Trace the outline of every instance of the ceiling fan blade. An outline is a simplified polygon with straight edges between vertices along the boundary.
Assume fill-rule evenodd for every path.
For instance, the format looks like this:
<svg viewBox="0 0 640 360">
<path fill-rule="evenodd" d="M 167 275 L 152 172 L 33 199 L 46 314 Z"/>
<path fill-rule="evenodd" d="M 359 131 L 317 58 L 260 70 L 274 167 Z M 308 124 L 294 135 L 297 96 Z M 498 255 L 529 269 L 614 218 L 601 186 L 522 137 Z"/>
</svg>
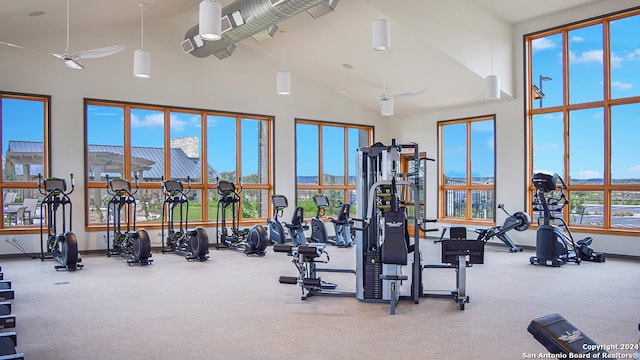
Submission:
<svg viewBox="0 0 640 360">
<path fill-rule="evenodd" d="M 104 57 L 116 54 L 126 49 L 126 45 L 116 45 L 112 46 L 82 51 L 75 52 L 69 56 L 75 59 L 92 59 Z"/>
<path fill-rule="evenodd" d="M 19 49 L 32 50 L 27 48 L 26 48 L 19 45 L 2 41 L 0 41 L 0 44 L 5 45 L 12 47 L 19 48 Z"/>
<path fill-rule="evenodd" d="M 391 96 L 395 98 L 413 97 L 414 96 L 420 95 L 426 92 L 426 91 L 427 90 L 423 89 L 421 90 L 420 90 L 412 92 L 408 92 L 392 95 Z"/>
</svg>

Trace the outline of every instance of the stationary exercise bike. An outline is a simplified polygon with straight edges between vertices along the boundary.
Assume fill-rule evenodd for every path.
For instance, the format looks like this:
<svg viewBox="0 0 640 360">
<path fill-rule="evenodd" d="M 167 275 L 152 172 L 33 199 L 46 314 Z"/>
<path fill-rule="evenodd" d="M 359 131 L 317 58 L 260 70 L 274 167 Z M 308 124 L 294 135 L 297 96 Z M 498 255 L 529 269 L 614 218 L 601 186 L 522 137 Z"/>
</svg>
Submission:
<svg viewBox="0 0 640 360">
<path fill-rule="evenodd" d="M 284 209 L 288 208 L 288 203 L 287 198 L 283 195 L 277 194 L 271 195 L 271 197 L 274 208 L 274 218 L 268 220 L 269 234 L 269 242 L 272 244 L 284 244 L 286 241 L 286 235 L 284 229 L 283 224 L 280 220 L 280 218 L 283 214 Z"/>
<path fill-rule="evenodd" d="M 148 265 L 152 263 L 152 259 L 150 239 L 148 233 L 145 229 L 136 229 L 136 210 L 137 210 L 135 194 L 138 190 L 138 179 L 136 175 L 135 180 L 135 190 L 132 191 L 130 181 L 121 178 L 117 178 L 110 180 L 107 175 L 106 182 L 107 193 L 112 196 L 108 204 L 107 219 L 107 256 L 119 255 L 127 259 L 127 265 L 131 264 Z M 127 208 L 123 218 L 126 223 L 126 231 L 123 231 L 121 221 L 123 208 Z M 110 221 L 113 215 L 113 234 L 111 234 Z M 111 235 L 113 236 L 113 244 L 111 244 Z"/>
<path fill-rule="evenodd" d="M 234 183 L 223 180 L 219 180 L 217 186 L 219 197 L 218 207 L 216 217 L 216 241 L 215 245 L 216 249 L 225 248 L 229 248 L 239 250 L 243 248 L 245 255 L 254 255 L 263 256 L 267 254 L 265 250 L 268 245 L 268 236 L 266 231 L 262 225 L 255 225 L 249 229 L 239 229 L 238 222 L 240 208 L 238 205 L 241 199 L 242 185 L 240 185 L 240 192 L 236 191 Z M 226 223 L 226 216 L 230 206 L 231 220 L 231 232 L 229 232 Z M 221 224 L 218 217 L 221 212 L 222 215 Z"/>
<path fill-rule="evenodd" d="M 185 257 L 188 260 L 206 261 L 209 257 L 208 252 L 209 242 L 207 233 L 203 228 L 199 226 L 194 229 L 189 230 L 188 225 L 189 203 L 187 196 L 191 189 L 190 180 L 188 177 L 187 180 L 188 187 L 185 192 L 182 182 L 177 179 L 173 179 L 163 180 L 162 187 L 165 198 L 163 205 L 162 220 L 162 253 L 174 252 Z M 175 212 L 177 210 L 179 215 L 178 224 L 179 228 L 174 228 Z M 167 217 L 166 225 L 167 231 L 166 243 L 165 240 L 165 212 Z M 183 204 L 186 215 L 183 228 Z"/>
<path fill-rule="evenodd" d="M 564 192 L 567 188 L 562 178 L 556 174 L 534 173 L 532 181 L 536 189 L 534 196 L 533 207 L 534 211 L 539 211 L 541 215 L 538 220 L 539 225 L 536 236 L 536 256 L 530 257 L 530 264 L 550 265 L 556 268 L 569 262 L 574 262 L 579 265 L 582 260 L 597 262 L 605 262 L 605 254 L 595 252 L 588 246 L 592 244 L 592 237 L 587 237 L 575 242 L 567 224 L 562 215 L 565 207 L 569 202 Z M 553 221 L 558 221 L 560 225 L 553 225 Z"/>
<path fill-rule="evenodd" d="M 62 265 L 56 265 L 54 269 L 59 270 L 75 271 L 84 267 L 80 263 L 82 260 L 78 250 L 78 245 L 76 235 L 71 231 L 72 225 L 72 204 L 68 195 L 72 193 L 74 189 L 74 183 L 73 174 L 70 175 L 71 183 L 71 190 L 66 193 L 66 181 L 63 179 L 52 177 L 45 179 L 39 174 L 38 177 L 38 190 L 44 197 L 40 205 L 40 225 L 41 247 L 41 261 L 52 257 Z M 62 224 L 62 233 L 57 233 L 58 210 L 62 210 L 61 218 Z M 44 219 L 45 207 L 47 216 L 47 236 L 45 241 L 44 232 Z M 68 207 L 69 231 L 66 230 L 67 207 Z M 48 255 L 45 255 L 45 242 Z"/>
<path fill-rule="evenodd" d="M 510 252 L 521 252 L 523 247 L 518 246 L 511 240 L 507 234 L 510 230 L 523 231 L 528 229 L 530 225 L 530 218 L 528 214 L 524 212 L 518 212 L 511 214 L 504 209 L 504 204 L 499 204 L 498 208 L 502 209 L 508 216 L 502 225 L 488 228 L 478 228 L 473 230 L 478 234 L 477 240 L 486 242 L 490 240 L 494 237 L 498 237 L 504 243 L 508 246 Z"/>
<path fill-rule="evenodd" d="M 316 216 L 311 219 L 311 241 L 317 243 L 329 243 L 329 244 L 341 247 L 349 247 L 353 246 L 350 229 L 351 221 L 349 218 L 350 212 L 350 204 L 339 204 L 339 209 L 338 219 L 330 218 L 331 223 L 334 225 L 335 236 L 335 240 L 329 239 L 324 221 L 320 218 L 324 216 L 326 208 L 329 206 L 329 201 L 327 196 L 323 194 L 313 196 L 313 198 L 317 208 Z"/>
</svg>

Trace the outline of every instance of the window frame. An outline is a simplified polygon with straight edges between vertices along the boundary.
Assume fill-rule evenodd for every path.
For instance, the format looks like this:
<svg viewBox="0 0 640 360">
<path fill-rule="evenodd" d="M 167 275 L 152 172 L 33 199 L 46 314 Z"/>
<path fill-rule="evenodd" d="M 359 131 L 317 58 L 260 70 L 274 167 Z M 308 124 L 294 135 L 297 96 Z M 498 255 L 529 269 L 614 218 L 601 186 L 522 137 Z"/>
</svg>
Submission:
<svg viewBox="0 0 640 360">
<path fill-rule="evenodd" d="M 475 224 L 485 226 L 491 226 L 495 225 L 496 210 L 496 174 L 497 170 L 496 161 L 497 146 L 496 139 L 496 114 L 488 115 L 476 116 L 458 119 L 438 121 L 437 125 L 438 127 L 438 221 L 445 223 L 456 223 Z M 471 163 L 471 155 L 472 151 L 471 142 L 471 127 L 473 123 L 481 121 L 492 121 L 493 129 L 493 138 L 494 148 L 493 157 L 494 179 L 493 184 L 474 184 L 472 180 Z M 447 184 L 445 180 L 444 167 L 444 141 L 443 130 L 446 125 L 466 124 L 466 180 L 465 184 Z M 476 218 L 472 217 L 472 211 L 473 207 L 470 201 L 473 191 L 493 191 L 492 216 L 487 219 Z M 450 190 L 459 191 L 465 191 L 465 218 L 445 216 L 445 193 Z"/>
<path fill-rule="evenodd" d="M 43 172 L 42 176 L 46 178 L 50 176 L 51 166 L 51 150 L 50 146 L 51 142 L 50 136 L 51 110 L 51 96 L 47 95 L 21 93 L 13 92 L 0 91 L 0 134 L 2 134 L 2 99 L 8 99 L 34 101 L 38 101 L 43 103 Z M 38 181 L 10 181 L 4 180 L 4 167 L 0 172 L 2 172 L 0 179 L 0 193 L 4 195 L 6 189 L 24 189 L 34 191 L 38 191 Z M 24 224 L 12 226 L 9 225 L 5 226 L 4 221 L 0 225 L 0 234 L 30 233 L 34 233 L 40 229 L 40 224 Z M 0 145 L 4 148 L 4 144 L 0 136 Z M 45 217 L 45 226 L 47 223 Z"/>
<path fill-rule="evenodd" d="M 611 211 L 613 193 L 624 191 L 640 192 L 640 184 L 622 184 L 613 182 L 611 174 L 612 164 L 611 150 L 612 130 L 612 107 L 623 105 L 640 104 L 640 96 L 636 96 L 612 98 L 611 55 L 611 39 L 610 26 L 611 22 L 633 16 L 640 16 L 640 8 L 635 8 L 557 27 L 529 34 L 523 35 L 525 70 L 525 89 L 526 168 L 527 175 L 526 190 L 527 210 L 533 219 L 537 215 L 533 210 L 532 204 L 535 188 L 531 180 L 534 172 L 534 147 L 533 120 L 536 115 L 556 113 L 562 114 L 564 147 L 563 174 L 559 174 L 567 185 L 566 195 L 571 202 L 571 192 L 603 192 L 602 226 L 571 223 L 571 212 L 565 209 L 562 217 L 576 232 L 634 235 L 640 233 L 640 228 L 612 227 Z M 570 90 L 569 32 L 598 24 L 602 24 L 603 48 L 603 100 L 580 103 L 570 103 Z M 602 109 L 604 125 L 604 153 L 603 182 L 599 184 L 572 184 L 570 174 L 570 145 L 571 112 L 593 109 Z M 563 40 L 562 49 L 562 88 L 562 105 L 535 108 L 534 101 L 539 100 L 534 91 L 535 82 L 533 78 L 533 51 L 532 44 L 533 40 L 560 34 Z M 535 228 L 539 225 L 533 220 L 531 228 Z"/>
<path fill-rule="evenodd" d="M 344 123 L 296 118 L 294 126 L 295 130 L 295 176 L 296 196 L 295 200 L 296 206 L 302 206 L 299 201 L 301 191 L 314 191 L 315 194 L 323 194 L 329 191 L 342 191 L 344 202 L 347 203 L 349 199 L 349 193 L 356 190 L 356 183 L 349 184 L 349 168 L 348 133 L 350 129 L 363 130 L 368 132 L 368 146 L 371 146 L 375 137 L 375 127 L 370 125 L 364 125 Z M 317 126 L 318 132 L 318 150 L 318 184 L 301 184 L 298 180 L 298 170 L 297 166 L 299 155 L 297 150 L 298 132 L 298 124 L 310 125 Z M 344 131 L 344 180 L 342 184 L 325 184 L 323 168 L 323 126 L 332 127 L 341 127 Z M 355 213 L 355 206 L 352 206 L 351 211 Z M 328 208 L 327 215 L 332 214 Z M 314 204 L 313 213 L 316 211 Z M 306 212 L 311 209 L 305 209 Z"/>
<path fill-rule="evenodd" d="M 172 113 L 180 113 L 195 114 L 200 116 L 200 146 L 201 150 L 200 171 L 200 181 L 191 183 L 191 190 L 200 192 L 202 201 L 201 220 L 189 221 L 190 226 L 206 225 L 215 225 L 217 220 L 215 214 L 209 215 L 209 205 L 217 203 L 209 198 L 211 193 L 217 194 L 217 181 L 209 182 L 207 143 L 207 122 L 208 116 L 218 116 L 235 118 L 236 124 L 236 160 L 235 183 L 238 190 L 242 173 L 242 162 L 241 155 L 242 137 L 241 128 L 243 119 L 265 121 L 267 128 L 266 158 L 267 174 L 268 182 L 259 184 L 242 183 L 243 190 L 265 190 L 269 196 L 268 203 L 260 205 L 266 209 L 270 209 L 270 197 L 274 187 L 273 168 L 274 120 L 273 116 L 262 115 L 170 106 L 85 98 L 84 103 L 85 118 L 84 125 L 85 136 L 84 143 L 85 150 L 84 171 L 88 175 L 88 109 L 90 105 L 120 107 L 124 109 L 124 174 L 126 179 L 130 180 L 131 168 L 131 109 L 157 110 L 164 112 L 164 164 L 163 175 L 165 179 L 171 178 L 171 130 L 170 117 Z M 106 185 L 103 180 L 91 181 L 87 178 L 85 185 L 85 227 L 89 232 L 106 229 L 106 223 L 90 222 L 90 201 L 89 192 L 93 189 L 104 189 Z M 269 215 L 269 211 L 264 212 L 265 216 L 258 218 L 242 218 L 242 204 L 244 197 L 239 204 L 239 225 L 246 226 L 265 222 Z M 158 190 L 162 187 L 160 181 L 139 182 L 140 190 L 147 189 Z M 143 223 L 146 228 L 158 228 L 162 227 L 161 218 L 156 220 Z"/>
</svg>

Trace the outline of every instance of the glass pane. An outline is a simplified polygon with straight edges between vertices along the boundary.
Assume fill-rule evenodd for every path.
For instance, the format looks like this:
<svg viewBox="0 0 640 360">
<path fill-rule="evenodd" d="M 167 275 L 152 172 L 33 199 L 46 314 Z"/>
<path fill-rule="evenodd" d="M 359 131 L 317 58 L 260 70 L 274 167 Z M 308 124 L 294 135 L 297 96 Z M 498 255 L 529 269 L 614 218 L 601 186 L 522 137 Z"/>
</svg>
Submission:
<svg viewBox="0 0 640 360">
<path fill-rule="evenodd" d="M 236 181 L 236 117 L 231 117 L 215 116 L 209 115 L 207 118 L 207 145 L 208 179 L 208 183 L 216 183 L 218 178 L 234 182 Z"/>
<path fill-rule="evenodd" d="M 123 177 L 124 173 L 124 107 L 118 107 L 87 105 L 87 120 L 86 118 L 88 152 L 87 156 L 88 168 L 88 179 L 91 181 L 101 182 L 106 180 L 105 176 L 107 175 L 112 178 Z"/>
<path fill-rule="evenodd" d="M 88 204 L 88 211 L 89 223 L 94 224 L 107 224 L 108 208 L 108 204 L 112 196 L 108 194 L 106 188 L 91 188 L 87 190 L 89 199 Z"/>
<path fill-rule="evenodd" d="M 615 106 L 611 108 L 611 178 L 612 183 L 627 183 L 640 184 L 640 161 L 638 157 L 638 134 L 640 134 L 640 104 L 632 104 L 628 105 Z"/>
<path fill-rule="evenodd" d="M 631 228 L 636 230 L 640 228 L 640 192 L 634 191 L 615 191 L 611 193 L 611 203 L 612 203 L 610 212 L 611 216 L 611 226 L 619 228 Z"/>
<path fill-rule="evenodd" d="M 6 227 L 39 225 L 41 221 L 40 203 L 44 196 L 36 189 L 4 189 L 2 193 L 3 204 L 2 208 L 3 214 L 3 226 Z"/>
<path fill-rule="evenodd" d="M 344 184 L 344 167 L 345 151 L 344 140 L 345 132 L 344 127 L 324 126 L 322 128 L 322 151 L 323 155 L 322 159 L 323 171 L 323 178 L 324 184 Z"/>
<path fill-rule="evenodd" d="M 442 130 L 443 171 L 445 178 L 445 184 L 466 184 L 467 170 L 467 123 L 443 125 Z"/>
<path fill-rule="evenodd" d="M 570 184 L 604 184 L 604 112 L 602 108 L 570 111 L 569 134 L 569 156 Z"/>
<path fill-rule="evenodd" d="M 319 194 L 319 190 L 297 190 L 297 201 L 295 206 L 303 207 L 305 217 L 310 217 L 315 216 L 317 212 L 317 208 L 313 199 L 313 195 Z"/>
<path fill-rule="evenodd" d="M 494 190 L 474 190 L 471 192 L 472 200 L 472 211 L 471 216 L 473 219 L 494 220 L 494 210 L 495 206 L 494 201 Z"/>
<path fill-rule="evenodd" d="M 348 158 L 349 184 L 355 184 L 355 173 L 356 169 L 355 164 L 356 153 L 357 149 L 369 146 L 369 131 L 360 129 L 349 128 L 348 131 L 348 146 L 347 144 Z"/>
<path fill-rule="evenodd" d="M 344 191 L 340 190 L 325 190 L 322 194 L 326 195 L 329 201 L 329 206 L 325 210 L 325 216 L 332 217 L 337 217 L 340 211 L 341 207 L 344 202 Z"/>
<path fill-rule="evenodd" d="M 241 151 L 242 157 L 242 182 L 253 184 L 265 184 L 269 182 L 268 175 L 269 157 L 268 144 L 268 122 L 254 119 L 242 119 L 242 126 L 241 141 L 242 147 Z"/>
<path fill-rule="evenodd" d="M 162 208 L 164 197 L 161 189 L 139 189 L 139 191 L 134 195 L 137 200 L 136 210 L 137 214 L 136 221 L 140 223 L 147 222 L 161 222 Z M 190 213 L 192 212 L 190 207 Z"/>
<path fill-rule="evenodd" d="M 461 218 L 466 218 L 466 191 L 462 190 L 446 190 L 444 194 L 445 195 L 444 202 L 444 207 L 445 217 Z"/>
<path fill-rule="evenodd" d="M 538 172 L 543 171 L 552 173 L 556 173 L 563 176 L 564 172 L 564 126 L 562 113 L 550 113 L 548 114 L 542 114 L 533 116 L 532 123 L 533 147 L 533 168 L 534 172 Z"/>
<path fill-rule="evenodd" d="M 610 24 L 610 43 L 611 51 L 610 55 L 611 69 L 611 97 L 615 99 L 634 96 L 640 96 L 640 72 L 637 71 L 638 63 L 640 59 L 640 19 L 640 15 L 633 16 L 613 21 Z"/>
<path fill-rule="evenodd" d="M 164 175 L 164 166 L 165 162 L 164 151 L 164 112 L 156 110 L 145 110 L 132 108 L 130 113 L 131 121 L 131 180 L 138 176 L 139 182 L 159 182 Z"/>
<path fill-rule="evenodd" d="M 170 146 L 171 150 L 170 167 L 170 177 L 184 181 L 189 177 L 192 183 L 202 183 L 201 165 L 202 143 L 201 139 L 202 117 L 200 114 L 173 112 L 170 115 Z"/>
<path fill-rule="evenodd" d="M 601 101 L 604 97 L 604 89 L 603 85 L 604 79 L 603 48 L 603 33 L 602 24 L 595 25 L 570 31 L 568 32 L 569 43 L 569 100 L 571 104 L 582 103 L 594 101 Z"/>
<path fill-rule="evenodd" d="M 532 40 L 532 65 L 532 79 L 533 109 L 548 107 L 558 106 L 563 104 L 563 59 L 562 54 L 563 44 L 562 33 L 552 35 Z"/>
<path fill-rule="evenodd" d="M 570 225 L 591 226 L 603 226 L 603 213 L 604 193 L 601 191 L 573 191 L 569 193 L 570 205 L 570 213 L 569 217 Z"/>
<path fill-rule="evenodd" d="M 254 190 L 244 189 L 242 193 L 242 219 L 252 219 L 267 218 L 269 213 L 268 209 L 269 203 L 268 198 L 269 200 L 268 191 L 266 190 Z"/>
<path fill-rule="evenodd" d="M 318 125 L 302 124 L 296 124 L 296 179 L 298 184 L 319 184 L 319 153 L 318 148 L 319 144 L 318 133 Z"/>
<path fill-rule="evenodd" d="M 495 147 L 494 124 L 494 120 L 486 120 L 484 121 L 476 121 L 471 123 L 471 176 L 471 184 L 494 184 L 495 170 Z"/>
<path fill-rule="evenodd" d="M 45 103 L 41 101 L 6 98 L 2 98 L 1 108 L 2 112 L 1 117 L 2 121 L 1 128 L 3 152 L 2 167 L 3 181 L 37 181 L 39 173 L 44 175 L 44 121 L 46 117 Z"/>
</svg>

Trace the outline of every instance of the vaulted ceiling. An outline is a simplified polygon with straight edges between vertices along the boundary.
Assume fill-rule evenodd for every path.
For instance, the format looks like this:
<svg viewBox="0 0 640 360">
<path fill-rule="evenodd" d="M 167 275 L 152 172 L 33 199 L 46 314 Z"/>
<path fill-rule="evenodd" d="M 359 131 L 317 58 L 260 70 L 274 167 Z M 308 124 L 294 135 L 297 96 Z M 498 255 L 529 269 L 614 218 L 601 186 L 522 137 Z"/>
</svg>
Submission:
<svg viewBox="0 0 640 360">
<path fill-rule="evenodd" d="M 593 0 L 538 0 L 534 2 L 519 0 L 335 0 L 335 10 L 317 18 L 304 12 L 278 23 L 279 30 L 273 39 L 259 42 L 250 37 L 238 42 L 236 47 L 247 47 L 273 61 L 280 61 L 283 48 L 286 53 L 286 68 L 295 76 L 302 74 L 333 91 L 378 111 L 378 99 L 386 85 L 390 94 L 424 91 L 420 96 L 397 98 L 395 106 L 397 116 L 424 111 L 476 104 L 484 101 L 484 78 L 492 72 L 502 77 L 503 99 L 509 99 L 513 92 L 513 30 L 515 24 L 560 11 L 597 2 Z M 2 0 L 0 7 L 0 41 L 28 46 L 28 38 L 47 32 L 64 34 L 66 25 L 66 0 Z M 105 29 L 140 23 L 140 14 L 137 0 L 71 0 L 71 32 L 92 28 Z M 184 38 L 189 29 L 198 24 L 198 0 L 145 0 L 145 24 L 165 20 Z M 391 26 L 391 51 L 387 54 L 375 53 L 371 47 L 371 23 L 378 18 L 386 18 Z M 234 0 L 220 0 L 224 10 L 233 7 Z M 234 61 L 233 55 L 221 60 L 212 55 L 206 61 Z M 269 3 L 269 0 L 235 0 L 240 2 Z M 17 51 L 7 46 L 0 46 L 0 51 Z"/>
</svg>

